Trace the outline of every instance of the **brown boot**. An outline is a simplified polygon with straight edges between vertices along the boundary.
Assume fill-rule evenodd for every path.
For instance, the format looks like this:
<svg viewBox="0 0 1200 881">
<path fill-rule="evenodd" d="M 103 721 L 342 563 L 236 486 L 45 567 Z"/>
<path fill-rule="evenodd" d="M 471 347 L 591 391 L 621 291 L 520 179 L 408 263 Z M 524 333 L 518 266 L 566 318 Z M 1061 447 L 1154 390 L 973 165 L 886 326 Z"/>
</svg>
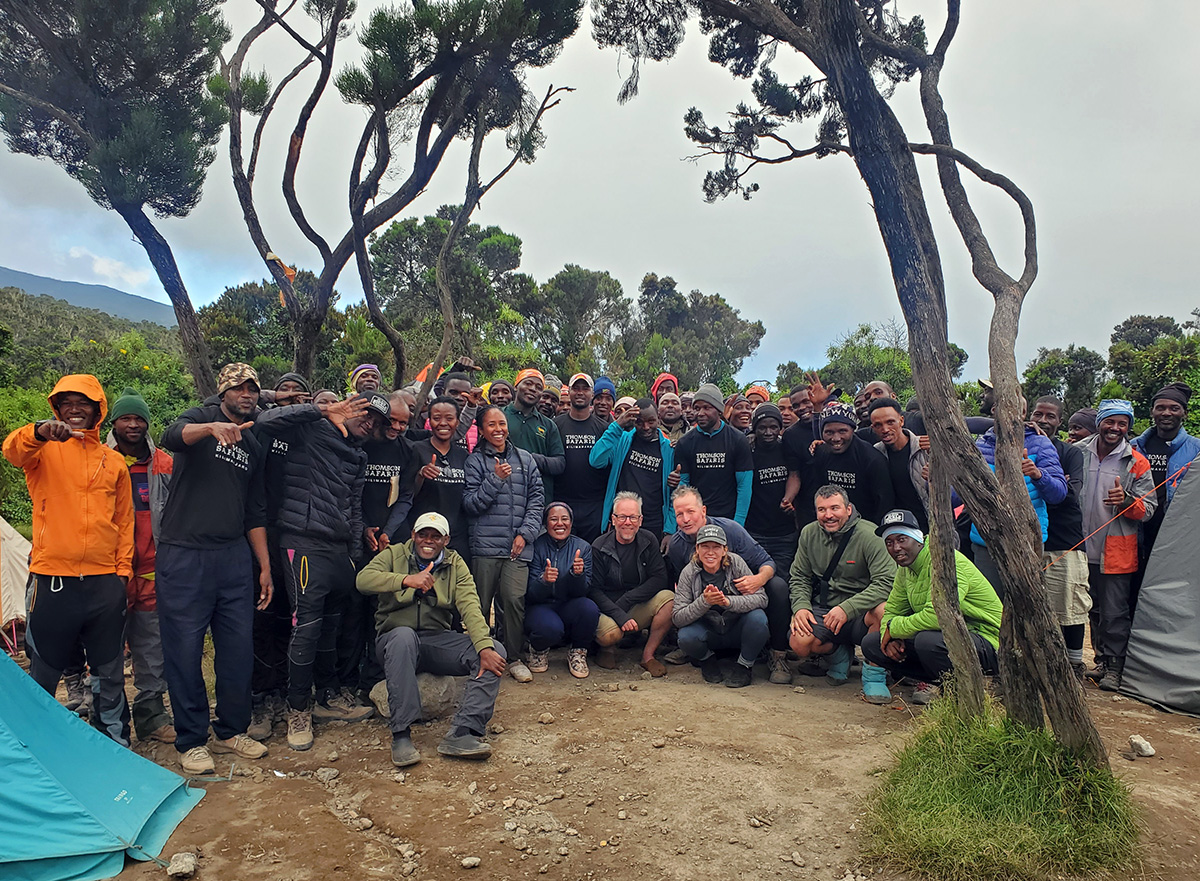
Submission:
<svg viewBox="0 0 1200 881">
<path fill-rule="evenodd" d="M 617 665 L 616 649 L 612 646 L 601 646 L 597 652 L 595 660 L 597 665 L 605 669 L 616 669 Z"/>
</svg>

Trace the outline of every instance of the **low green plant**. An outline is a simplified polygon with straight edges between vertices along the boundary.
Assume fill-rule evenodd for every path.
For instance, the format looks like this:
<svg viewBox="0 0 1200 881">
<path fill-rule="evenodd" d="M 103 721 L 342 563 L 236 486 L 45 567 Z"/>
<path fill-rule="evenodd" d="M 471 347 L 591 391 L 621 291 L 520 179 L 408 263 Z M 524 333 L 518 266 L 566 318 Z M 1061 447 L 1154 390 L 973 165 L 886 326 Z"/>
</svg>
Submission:
<svg viewBox="0 0 1200 881">
<path fill-rule="evenodd" d="M 935 701 L 925 713 L 914 739 L 896 755 L 896 764 L 868 801 L 864 833 L 864 854 L 895 869 L 950 881 L 993 879 L 1038 881 L 1066 876 L 1092 876 L 1129 867 L 1137 860 L 1137 816 L 1128 786 L 1106 769 L 1083 765 L 1045 730 L 1032 730 L 1006 719 L 998 706 L 990 703 L 983 717 L 964 722 L 949 701 Z"/>
</svg>

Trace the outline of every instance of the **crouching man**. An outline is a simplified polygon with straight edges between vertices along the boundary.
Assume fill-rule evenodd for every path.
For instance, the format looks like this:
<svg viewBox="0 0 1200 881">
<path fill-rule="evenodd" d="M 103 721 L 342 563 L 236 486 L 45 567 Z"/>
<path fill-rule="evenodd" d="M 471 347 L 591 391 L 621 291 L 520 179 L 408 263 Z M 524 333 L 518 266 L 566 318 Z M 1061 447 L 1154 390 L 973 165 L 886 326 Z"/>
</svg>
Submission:
<svg viewBox="0 0 1200 881">
<path fill-rule="evenodd" d="M 886 603 L 880 631 L 866 634 L 861 644 L 864 657 L 869 663 L 885 667 L 898 677 L 908 676 L 919 680 L 911 701 L 916 704 L 926 704 L 937 695 L 937 684 L 952 667 L 945 641 L 939 626 L 931 595 L 931 555 L 915 516 L 910 511 L 898 509 L 885 514 L 876 533 L 883 537 L 886 549 L 898 566 L 894 584 Z M 1002 605 L 990 583 L 966 557 L 956 550 L 955 557 L 960 607 L 985 676 L 997 673 L 997 654 Z"/>
<path fill-rule="evenodd" d="M 416 764 L 422 757 L 411 740 L 411 726 L 421 718 L 422 710 L 416 676 L 421 672 L 453 676 L 470 675 L 463 700 L 437 750 L 444 756 L 485 759 L 491 754 L 491 746 L 483 739 L 506 667 L 504 648 L 490 637 L 473 578 L 464 560 L 448 546 L 451 532 L 446 517 L 432 511 L 417 518 L 410 542 L 392 545 L 379 553 L 356 577 L 359 592 L 378 595 L 376 618 L 378 656 L 383 665 L 388 691 L 393 762 L 398 768 Z M 466 634 L 451 630 L 454 611 L 460 614 Z"/>
</svg>

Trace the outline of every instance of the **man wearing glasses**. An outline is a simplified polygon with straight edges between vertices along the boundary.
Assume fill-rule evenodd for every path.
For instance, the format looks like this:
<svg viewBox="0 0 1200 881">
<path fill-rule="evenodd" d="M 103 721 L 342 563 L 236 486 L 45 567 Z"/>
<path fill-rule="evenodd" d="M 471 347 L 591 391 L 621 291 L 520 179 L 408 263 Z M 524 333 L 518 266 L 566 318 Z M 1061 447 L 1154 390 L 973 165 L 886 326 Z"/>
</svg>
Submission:
<svg viewBox="0 0 1200 881">
<path fill-rule="evenodd" d="M 642 527 L 642 499 L 635 493 L 623 490 L 614 497 L 611 517 L 612 527 L 593 543 L 593 575 L 589 594 L 601 611 L 595 639 L 600 648 L 595 662 L 604 669 L 616 668 L 615 647 L 626 633 L 635 633 L 648 628 L 649 637 L 643 649 L 640 666 L 657 678 L 666 674 L 666 667 L 654 656 L 670 628 L 674 597 L 656 536 Z"/>
</svg>

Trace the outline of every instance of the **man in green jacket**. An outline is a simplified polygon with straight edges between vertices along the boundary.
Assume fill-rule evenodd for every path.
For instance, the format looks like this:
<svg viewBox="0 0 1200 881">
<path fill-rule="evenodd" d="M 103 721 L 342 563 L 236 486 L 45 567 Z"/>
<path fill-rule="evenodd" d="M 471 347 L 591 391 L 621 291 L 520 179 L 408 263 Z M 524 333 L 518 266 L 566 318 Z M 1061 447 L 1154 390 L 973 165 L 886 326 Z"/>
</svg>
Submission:
<svg viewBox="0 0 1200 881">
<path fill-rule="evenodd" d="M 920 681 L 911 701 L 916 704 L 926 704 L 938 694 L 935 685 L 952 666 L 931 598 L 931 564 L 930 553 L 915 516 L 910 511 L 899 509 L 886 513 L 877 532 L 883 537 L 887 551 L 899 566 L 891 592 L 887 600 L 880 631 L 866 636 L 861 645 L 866 661 L 886 668 L 898 677 L 907 676 Z M 1002 604 L 991 584 L 967 558 L 955 550 L 959 603 L 984 673 L 991 676 L 996 673 Z"/>
<path fill-rule="evenodd" d="M 492 749 L 483 738 L 492 713 L 506 664 L 503 646 L 492 641 L 470 570 L 461 556 L 447 547 L 451 533 L 445 516 L 431 511 L 417 518 L 410 542 L 392 545 L 379 553 L 356 577 L 359 592 L 379 595 L 376 615 L 377 653 L 383 665 L 388 692 L 393 762 L 398 768 L 416 764 L 422 758 L 411 740 L 411 726 L 421 718 L 422 710 L 416 676 L 420 672 L 454 676 L 471 675 L 462 701 L 437 751 L 444 756 L 487 759 Z M 466 633 L 452 631 L 453 612 L 460 614 Z"/>
<path fill-rule="evenodd" d="M 803 526 L 790 572 L 790 589 L 792 616 L 789 645 L 799 658 L 828 654 L 827 678 L 834 686 L 846 683 L 854 650 L 867 634 L 878 631 L 896 569 L 872 523 L 861 519 L 842 487 L 831 484 L 819 488 L 814 498 L 817 521 Z M 862 672 L 863 692 L 869 701 L 883 704 L 891 700 L 884 668 L 866 665 Z"/>
</svg>

